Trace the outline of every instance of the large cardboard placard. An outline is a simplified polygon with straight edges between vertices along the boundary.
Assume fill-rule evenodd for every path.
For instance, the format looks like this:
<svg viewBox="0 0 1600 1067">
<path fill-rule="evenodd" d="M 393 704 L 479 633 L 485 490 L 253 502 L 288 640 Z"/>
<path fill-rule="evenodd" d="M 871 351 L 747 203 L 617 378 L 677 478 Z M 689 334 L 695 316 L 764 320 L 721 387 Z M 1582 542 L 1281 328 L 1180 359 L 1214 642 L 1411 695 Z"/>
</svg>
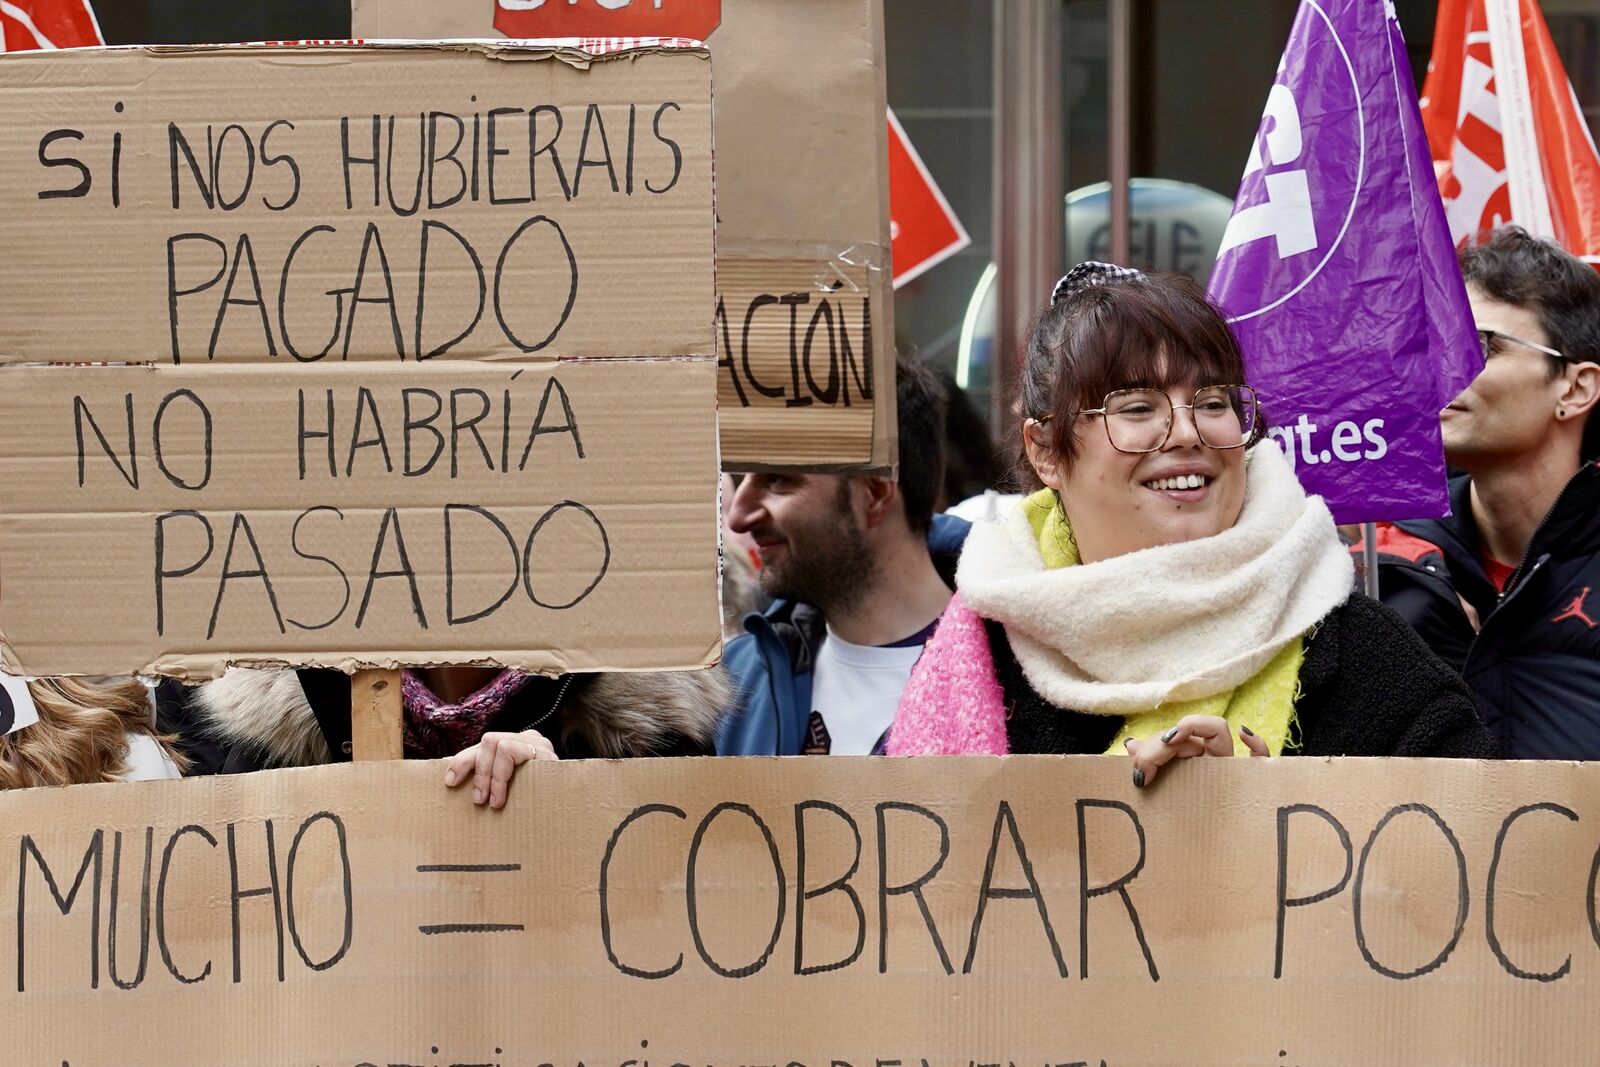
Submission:
<svg viewBox="0 0 1600 1067">
<path fill-rule="evenodd" d="M 721 25 L 709 37 L 717 85 L 719 351 L 722 446 L 724 468 L 889 469 L 896 463 L 893 324 L 888 197 L 887 113 L 881 0 L 724 0 Z M 352 0 L 352 32 L 363 38 L 495 38 L 495 0 Z M 650 31 L 628 23 L 629 7 L 610 4 L 621 36 Z"/>
<path fill-rule="evenodd" d="M 519 770 L 506 811 L 492 814 L 445 790 L 439 763 L 352 766 L 207 780 L 34 791 L 0 796 L 0 993 L 9 1063 L 109 1067 L 149 1064 L 362 1065 L 784 1065 L 872 1067 L 1002 1064 L 1198 1067 L 1592 1063 L 1600 1059 L 1600 936 L 1595 917 L 1600 768 L 1580 765 L 1411 761 L 1197 760 L 1170 769 L 1147 791 L 1132 788 L 1125 758 L 690 760 L 528 765 Z"/>
<path fill-rule="evenodd" d="M 486 45 L 456 48 L 307 48 L 119 49 L 6 55 L 0 66 L 7 118 L 0 126 L 1 360 L 115 359 L 179 363 L 710 355 L 715 350 L 705 297 L 714 283 L 709 62 L 698 50 L 660 50 L 598 59 L 573 51 Z"/>
<path fill-rule="evenodd" d="M 0 57 L 0 83 L 12 105 L 0 127 L 1 360 L 154 360 L 155 366 L 8 367 L 0 401 L 0 664 L 13 673 L 216 675 L 230 663 L 360 666 L 484 663 L 546 671 L 699 668 L 719 656 L 710 66 L 703 50 L 645 49 L 601 60 L 569 49 L 501 47 L 273 48 L 96 51 Z"/>
<path fill-rule="evenodd" d="M 22 368 L 6 371 L 0 407 L 0 624 L 8 638 L 5 666 L 14 673 L 55 674 L 130 671 L 196 676 L 215 675 L 226 662 L 287 662 L 336 666 L 487 662 L 545 671 L 704 665 L 717 659 L 715 428 L 707 409 L 715 367 L 709 362 L 621 361 L 532 366 L 481 363 L 232 368 Z"/>
</svg>

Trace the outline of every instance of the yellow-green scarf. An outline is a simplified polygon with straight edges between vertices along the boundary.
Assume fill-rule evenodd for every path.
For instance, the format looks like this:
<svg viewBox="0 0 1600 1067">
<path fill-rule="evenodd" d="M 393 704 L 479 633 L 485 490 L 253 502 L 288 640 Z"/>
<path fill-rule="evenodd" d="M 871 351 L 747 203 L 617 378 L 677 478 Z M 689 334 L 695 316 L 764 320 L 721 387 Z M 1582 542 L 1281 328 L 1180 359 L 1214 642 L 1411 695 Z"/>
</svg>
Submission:
<svg viewBox="0 0 1600 1067">
<path fill-rule="evenodd" d="M 1188 715 L 1220 716 L 1230 724 L 1237 756 L 1250 753 L 1238 735 L 1239 726 L 1247 726 L 1265 742 L 1272 756 L 1280 755 L 1294 726 L 1294 710 L 1298 692 L 1298 679 L 1304 656 L 1303 637 L 1288 644 L 1255 675 L 1232 690 L 1129 715 L 1106 753 L 1125 754 L 1124 741 L 1129 738 L 1142 739 L 1161 733 Z M 1034 532 L 1047 570 L 1076 565 L 1080 562 L 1077 546 L 1068 520 L 1053 490 L 1043 489 L 1026 498 L 1021 506 Z"/>
</svg>

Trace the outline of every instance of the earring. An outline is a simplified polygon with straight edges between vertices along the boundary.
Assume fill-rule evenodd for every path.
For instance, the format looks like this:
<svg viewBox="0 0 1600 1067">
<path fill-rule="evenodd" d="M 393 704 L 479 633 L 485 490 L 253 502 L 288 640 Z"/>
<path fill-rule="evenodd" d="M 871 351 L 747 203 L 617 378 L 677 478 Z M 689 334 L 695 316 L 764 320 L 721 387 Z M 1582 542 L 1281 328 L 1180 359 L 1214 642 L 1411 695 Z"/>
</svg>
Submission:
<svg viewBox="0 0 1600 1067">
<path fill-rule="evenodd" d="M 1558 417 L 1565 418 L 1565 409 L 1558 408 Z"/>
</svg>

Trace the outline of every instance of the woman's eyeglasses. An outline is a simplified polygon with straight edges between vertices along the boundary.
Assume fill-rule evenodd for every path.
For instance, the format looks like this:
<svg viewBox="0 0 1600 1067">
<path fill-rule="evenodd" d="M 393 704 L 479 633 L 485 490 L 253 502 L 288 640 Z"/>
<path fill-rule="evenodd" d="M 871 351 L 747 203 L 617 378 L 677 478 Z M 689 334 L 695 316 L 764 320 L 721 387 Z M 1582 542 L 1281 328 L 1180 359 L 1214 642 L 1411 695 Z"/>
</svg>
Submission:
<svg viewBox="0 0 1600 1067">
<path fill-rule="evenodd" d="M 1098 417 L 1104 425 L 1111 445 L 1119 451 L 1127 453 L 1146 453 L 1158 451 L 1168 442 L 1177 410 L 1189 410 L 1199 441 L 1210 448 L 1229 449 L 1244 447 L 1253 440 L 1259 420 L 1259 403 L 1254 389 L 1241 385 L 1215 385 L 1197 389 L 1189 404 L 1174 404 L 1165 391 L 1154 389 L 1122 389 L 1106 394 L 1101 407 L 1078 412 L 1078 417 Z M 1050 422 L 1053 415 L 1037 420 L 1041 425 Z"/>
</svg>

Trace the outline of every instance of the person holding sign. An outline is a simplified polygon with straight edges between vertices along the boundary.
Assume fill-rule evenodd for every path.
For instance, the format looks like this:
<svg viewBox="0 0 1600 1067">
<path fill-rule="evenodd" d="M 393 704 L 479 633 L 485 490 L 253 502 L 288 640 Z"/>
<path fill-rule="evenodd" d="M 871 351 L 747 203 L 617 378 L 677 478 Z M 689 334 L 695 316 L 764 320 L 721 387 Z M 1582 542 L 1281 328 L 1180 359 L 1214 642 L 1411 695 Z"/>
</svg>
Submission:
<svg viewBox="0 0 1600 1067">
<path fill-rule="evenodd" d="M 1385 755 L 1491 757 L 1495 749 L 1463 684 L 1393 611 L 1353 592 L 1353 566 L 1323 501 L 1306 495 L 1276 446 L 1256 447 L 1264 428 L 1232 329 L 1191 279 L 1085 262 L 1064 276 L 1034 330 L 1020 381 L 1026 466 L 1042 485 L 1005 522 L 975 526 L 961 557 L 955 598 L 907 685 L 889 740 L 888 753 L 1129 753 L 1134 785 L 1147 786 L 1172 759 L 1203 755 Z"/>
<path fill-rule="evenodd" d="M 0 677 L 0 790 L 123 781 L 175 779 L 187 765 L 186 758 L 174 745 L 172 738 L 156 733 L 150 692 L 135 678 L 97 683 L 75 678 L 44 678 L 29 680 Z"/>
<path fill-rule="evenodd" d="M 1462 673 L 1507 758 L 1600 759 L 1600 455 L 1600 272 L 1555 245 L 1511 226 L 1479 237 L 1458 254 L 1484 358 L 1481 372 L 1440 414 L 1446 459 L 1464 474 L 1450 482 L 1451 517 L 1381 525 L 1377 529 L 1381 597 L 1407 619 L 1435 652 Z"/>
<path fill-rule="evenodd" d="M 713 732 L 729 692 L 722 668 L 681 672 L 568 674 L 554 678 L 495 668 L 453 667 L 402 671 L 405 755 L 414 758 L 450 758 L 445 783 L 453 788 L 472 780 L 473 802 L 501 808 L 515 767 L 530 760 L 711 754 Z M 271 671 L 235 669 L 194 691 L 196 727 L 202 735 L 222 740 L 230 749 L 222 773 L 344 761 L 352 758 L 350 677 L 336 670 Z"/>
</svg>

